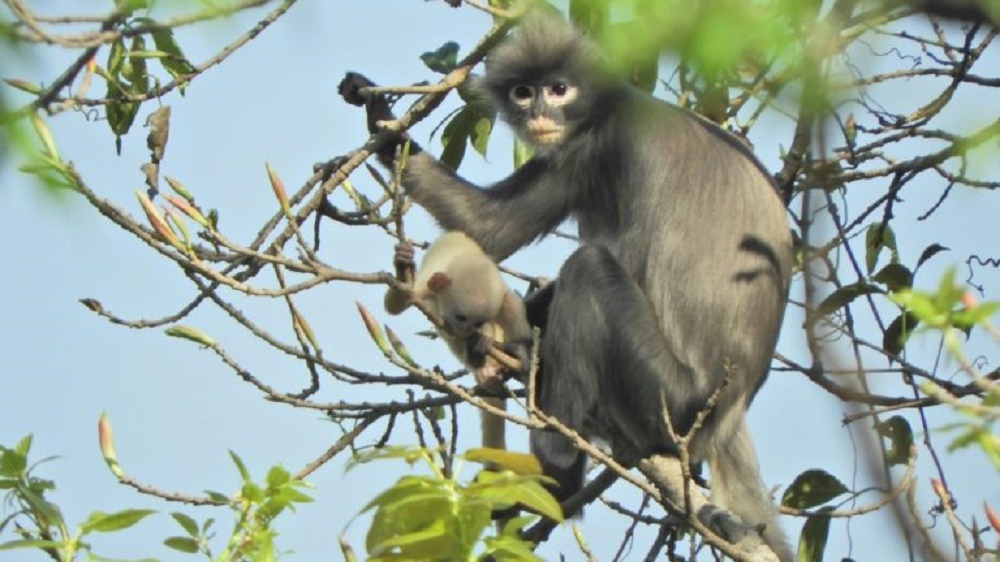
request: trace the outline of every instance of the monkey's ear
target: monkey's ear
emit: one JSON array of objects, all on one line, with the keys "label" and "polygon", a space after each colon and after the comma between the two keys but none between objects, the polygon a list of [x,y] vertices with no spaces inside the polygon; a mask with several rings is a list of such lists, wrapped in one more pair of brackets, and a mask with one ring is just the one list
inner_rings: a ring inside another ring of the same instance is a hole
[{"label": "monkey's ear", "polygon": [[452,278],[443,272],[434,272],[427,282],[427,286],[430,291],[434,293],[440,293],[449,287],[452,282]]}]

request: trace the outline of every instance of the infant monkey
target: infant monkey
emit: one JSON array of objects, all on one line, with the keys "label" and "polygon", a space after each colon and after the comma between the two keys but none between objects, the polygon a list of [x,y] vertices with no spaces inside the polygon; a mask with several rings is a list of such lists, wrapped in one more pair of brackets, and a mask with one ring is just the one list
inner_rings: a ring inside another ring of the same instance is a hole
[{"label": "infant monkey", "polygon": [[[532,334],[522,299],[503,282],[498,267],[471,238],[458,231],[449,231],[438,238],[428,248],[414,277],[411,293],[390,287],[383,302],[389,314],[399,314],[411,305],[414,300],[419,300],[440,318],[445,327],[437,330],[456,357],[473,372],[476,382],[480,387],[496,390],[502,389],[506,368],[487,353],[494,342],[502,344],[505,350],[521,361],[522,369],[526,369]],[[504,419],[482,411],[482,446],[491,448],[506,449]],[[399,279],[405,281],[407,272],[414,271],[413,246],[401,244],[396,247],[394,263]],[[504,398],[483,398],[489,404],[503,411],[507,405]]]}]

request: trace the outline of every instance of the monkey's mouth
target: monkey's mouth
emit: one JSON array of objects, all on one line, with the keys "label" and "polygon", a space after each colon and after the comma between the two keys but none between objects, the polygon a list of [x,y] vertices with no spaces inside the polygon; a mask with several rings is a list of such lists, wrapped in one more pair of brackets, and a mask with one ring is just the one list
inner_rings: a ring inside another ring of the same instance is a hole
[{"label": "monkey's mouth", "polygon": [[563,136],[563,132],[562,129],[556,128],[547,128],[543,129],[539,129],[529,130],[529,135],[532,141],[539,144],[554,144],[560,142]]}]

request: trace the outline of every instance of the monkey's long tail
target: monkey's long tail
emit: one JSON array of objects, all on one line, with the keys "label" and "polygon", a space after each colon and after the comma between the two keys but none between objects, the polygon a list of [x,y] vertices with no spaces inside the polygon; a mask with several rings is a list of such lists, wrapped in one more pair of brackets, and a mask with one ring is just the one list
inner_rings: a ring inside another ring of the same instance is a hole
[{"label": "monkey's long tail", "polygon": [[[505,419],[485,411],[481,411],[482,435],[482,443],[483,447],[498,449],[506,449],[505,433]],[[506,411],[506,398],[491,397],[489,398],[483,398],[485,402],[501,410]]]},{"label": "monkey's long tail", "polygon": [[716,446],[709,463],[711,474],[711,490],[713,502],[727,509],[741,518],[743,522],[752,526],[764,525],[763,538],[782,562],[793,562],[795,558],[785,536],[778,523],[779,511],[767,492],[760,476],[758,463],[745,421],[741,420],[728,442]]}]

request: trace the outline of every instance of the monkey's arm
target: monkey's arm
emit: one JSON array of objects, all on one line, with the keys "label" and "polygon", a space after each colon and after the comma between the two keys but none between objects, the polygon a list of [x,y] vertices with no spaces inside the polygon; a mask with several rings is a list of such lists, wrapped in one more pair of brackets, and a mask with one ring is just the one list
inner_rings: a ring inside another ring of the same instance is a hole
[{"label": "monkey's arm", "polygon": [[486,253],[496,260],[501,261],[533,240],[554,230],[568,215],[571,209],[567,189],[556,184],[547,172],[547,164],[540,160],[531,160],[497,185],[484,190],[458,176],[427,153],[423,152],[410,157],[404,177],[404,184],[409,195],[432,215],[444,229],[463,231],[480,245]]},{"label": "monkey's arm", "polygon": [[[461,178],[411,141],[409,158],[402,182],[409,195],[430,213],[444,229],[463,231],[478,243],[488,255],[499,261],[536,238],[553,230],[571,211],[571,191],[557,182],[549,171],[549,163],[541,159],[532,159],[509,177],[486,191]],[[339,85],[339,92],[348,103],[365,106],[369,132],[379,132],[378,122],[394,119],[386,97],[361,94],[361,88],[374,87],[374,83],[360,74],[349,72]],[[380,162],[391,167],[398,141],[383,147],[378,154]]]}]

